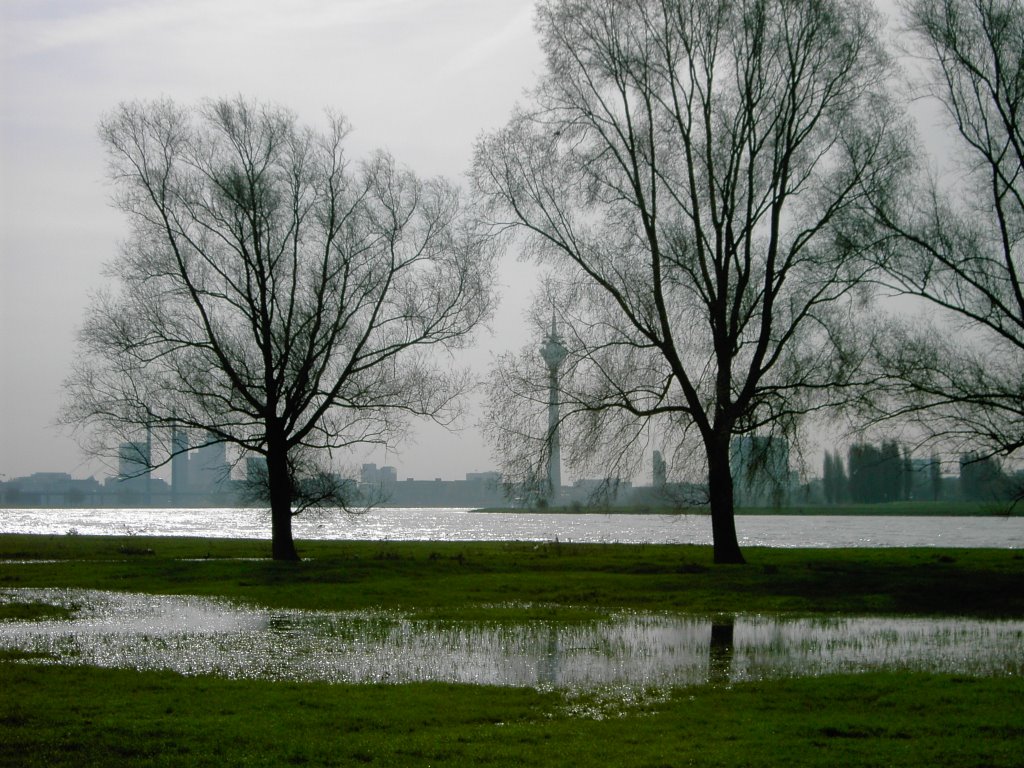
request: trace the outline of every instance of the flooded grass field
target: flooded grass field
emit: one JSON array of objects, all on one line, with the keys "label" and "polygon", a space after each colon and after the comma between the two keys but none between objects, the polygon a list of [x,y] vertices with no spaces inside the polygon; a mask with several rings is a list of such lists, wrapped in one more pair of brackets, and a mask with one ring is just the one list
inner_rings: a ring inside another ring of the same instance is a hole
[{"label": "flooded grass field", "polygon": [[560,622],[557,617],[524,621],[443,620],[386,611],[311,611],[258,608],[216,599],[71,589],[0,589],[0,604],[47,606],[44,619],[0,621],[0,649],[53,663],[144,670],[171,670],[187,675],[214,674],[225,678],[360,683],[446,682],[575,690],[608,688],[643,689],[874,671],[913,671],[982,676],[1007,676],[1024,674],[1024,620],[873,617],[797,618],[751,614],[703,616],[613,611],[596,620]]}]

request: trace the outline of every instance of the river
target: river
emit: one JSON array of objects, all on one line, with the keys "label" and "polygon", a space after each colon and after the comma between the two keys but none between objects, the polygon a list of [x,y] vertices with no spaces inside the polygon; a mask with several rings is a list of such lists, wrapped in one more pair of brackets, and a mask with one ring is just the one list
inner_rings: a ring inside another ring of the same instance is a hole
[{"label": "river", "polygon": [[[710,519],[705,515],[650,515],[475,512],[467,509],[435,508],[380,508],[358,515],[339,513],[304,514],[296,518],[294,532],[297,539],[340,540],[527,541],[711,544]],[[1024,549],[1024,517],[949,517],[739,515],[736,520],[740,546],[831,548],[858,547],[986,547]],[[269,515],[265,510],[230,508],[194,509],[0,509],[0,533],[130,535],[270,539]]]}]

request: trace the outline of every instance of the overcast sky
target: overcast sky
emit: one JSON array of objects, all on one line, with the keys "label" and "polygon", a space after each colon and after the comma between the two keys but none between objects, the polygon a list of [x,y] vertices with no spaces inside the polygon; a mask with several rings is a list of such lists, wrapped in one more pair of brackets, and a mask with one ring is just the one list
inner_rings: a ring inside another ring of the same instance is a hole
[{"label": "overcast sky", "polygon": [[[1,0],[0,5],[0,451],[0,480],[40,471],[67,471],[77,476],[104,475],[108,470],[83,456],[71,435],[53,426],[78,327],[91,291],[103,284],[102,269],[128,231],[123,216],[112,208],[96,126],[100,117],[124,100],[166,97],[190,104],[204,98],[241,94],[289,106],[307,123],[318,123],[326,107],[344,113],[355,127],[348,148],[358,158],[380,146],[421,175],[441,174],[462,181],[476,136],[503,124],[516,101],[542,70],[530,0],[281,0]],[[368,458],[397,466],[401,477],[461,479],[466,471],[482,471],[495,466],[470,416],[467,429],[453,437],[436,428],[420,430],[413,444]],[[505,299],[494,324],[501,335],[482,334],[471,360],[484,369],[491,354],[527,342],[522,314],[534,282],[532,270],[509,259],[501,274]]]},{"label": "overcast sky", "polygon": [[[113,257],[127,230],[125,218],[111,207],[96,122],[121,101],[165,97],[191,104],[208,97],[242,95],[278,103],[296,111],[303,122],[317,124],[327,107],[345,114],[355,128],[347,147],[356,158],[383,147],[421,175],[441,174],[462,182],[476,137],[505,123],[512,107],[543,70],[533,24],[532,0],[179,0],[0,0],[0,480],[41,471],[68,471],[76,476],[103,475],[110,470],[82,455],[71,435],[53,425],[79,326],[91,292],[103,284],[102,265]],[[464,431],[454,435],[426,426],[396,451],[351,456],[350,466],[367,460],[397,465],[400,477],[455,479],[496,466],[469,413]],[[482,375],[492,355],[530,343],[524,312],[536,279],[534,270],[509,256],[500,271],[502,304],[493,324],[496,334],[482,333],[468,359]],[[937,123],[934,110],[922,127],[927,135]],[[892,13],[891,0],[878,0],[884,11]]]}]

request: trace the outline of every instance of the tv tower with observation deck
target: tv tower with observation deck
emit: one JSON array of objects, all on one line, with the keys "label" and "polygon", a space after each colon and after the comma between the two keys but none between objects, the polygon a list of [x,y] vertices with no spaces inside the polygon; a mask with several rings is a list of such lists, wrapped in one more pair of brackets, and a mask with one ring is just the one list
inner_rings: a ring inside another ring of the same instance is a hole
[{"label": "tv tower with observation deck", "polygon": [[540,353],[548,369],[549,396],[548,405],[548,475],[549,497],[552,501],[557,499],[561,490],[561,468],[559,434],[559,407],[560,403],[558,377],[559,369],[568,354],[558,335],[555,316],[553,311],[550,332],[540,348]]}]

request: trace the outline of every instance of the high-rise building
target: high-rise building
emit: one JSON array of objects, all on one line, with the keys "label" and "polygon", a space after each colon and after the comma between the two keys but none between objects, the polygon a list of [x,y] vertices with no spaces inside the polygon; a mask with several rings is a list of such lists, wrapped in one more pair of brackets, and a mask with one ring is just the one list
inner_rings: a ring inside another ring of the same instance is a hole
[{"label": "high-rise building", "polygon": [[397,469],[392,466],[383,466],[378,468],[375,463],[368,463],[362,465],[360,476],[360,481],[365,484],[376,485],[392,484],[397,482]]},{"label": "high-rise building", "polygon": [[181,503],[186,495],[190,490],[189,471],[190,460],[188,455],[189,445],[189,437],[187,432],[176,426],[172,428],[171,441],[172,453],[171,464],[171,482],[172,496],[176,504]]},{"label": "high-rise building", "polygon": [[120,444],[118,454],[118,479],[122,493],[139,495],[138,501],[144,501],[149,488],[151,473],[150,469],[151,465],[150,444],[148,440],[143,441],[128,442]]},{"label": "high-rise building", "polygon": [[652,486],[659,489],[664,489],[667,483],[667,472],[666,463],[660,451],[654,450],[652,460],[653,465],[652,470]]},{"label": "high-rise building", "polygon": [[246,481],[251,485],[265,485],[268,473],[267,466],[267,459],[263,456],[248,456],[245,463],[246,469]]},{"label": "high-rise building", "polygon": [[193,492],[204,494],[218,493],[224,489],[230,477],[231,468],[226,457],[226,445],[211,434],[207,435],[206,442],[194,450],[189,462],[189,467],[188,471],[190,488]]}]

